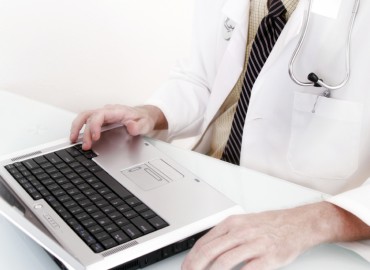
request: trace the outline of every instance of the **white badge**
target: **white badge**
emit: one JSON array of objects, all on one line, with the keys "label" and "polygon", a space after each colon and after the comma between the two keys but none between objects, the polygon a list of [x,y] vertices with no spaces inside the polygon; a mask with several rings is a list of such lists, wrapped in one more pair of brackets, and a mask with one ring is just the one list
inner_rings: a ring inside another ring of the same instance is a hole
[{"label": "white badge", "polygon": [[226,41],[228,41],[230,40],[236,24],[231,19],[227,18],[226,18],[224,22],[224,31],[223,36]]},{"label": "white badge", "polygon": [[332,19],[337,19],[339,11],[341,6],[342,0],[313,0],[312,7],[312,12]]}]

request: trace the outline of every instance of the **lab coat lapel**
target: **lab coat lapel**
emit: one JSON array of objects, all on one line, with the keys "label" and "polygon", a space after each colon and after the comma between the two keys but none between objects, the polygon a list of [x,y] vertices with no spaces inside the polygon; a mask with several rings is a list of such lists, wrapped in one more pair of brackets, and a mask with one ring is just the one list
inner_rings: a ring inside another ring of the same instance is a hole
[{"label": "lab coat lapel", "polygon": [[247,39],[248,19],[250,1],[244,0],[228,0],[225,4],[222,10],[225,20],[228,18],[236,24],[221,61],[218,71],[212,90],[206,115],[205,116],[204,129],[208,126],[224,101],[236,83],[243,69]]}]

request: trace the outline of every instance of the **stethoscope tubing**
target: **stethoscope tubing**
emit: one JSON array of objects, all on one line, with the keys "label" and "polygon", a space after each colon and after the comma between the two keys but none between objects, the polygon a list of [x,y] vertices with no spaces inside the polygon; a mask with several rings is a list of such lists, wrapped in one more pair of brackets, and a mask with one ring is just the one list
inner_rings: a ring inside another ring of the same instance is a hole
[{"label": "stethoscope tubing", "polygon": [[294,64],[299,53],[306,38],[308,28],[310,20],[310,16],[312,5],[312,0],[309,0],[308,10],[306,14],[306,18],[300,38],[289,63],[289,74],[292,80],[297,84],[301,86],[320,86],[326,89],[331,90],[336,90],[341,88],[345,86],[349,80],[351,71],[350,64],[351,56],[350,58],[351,46],[351,39],[355,21],[359,8],[360,0],[355,0],[354,7],[353,7],[351,19],[348,30],[348,34],[346,44],[346,54],[345,59],[346,75],[344,79],[340,84],[336,85],[330,85],[326,83],[320,79],[315,82],[310,81],[304,82],[299,80],[294,74]]}]

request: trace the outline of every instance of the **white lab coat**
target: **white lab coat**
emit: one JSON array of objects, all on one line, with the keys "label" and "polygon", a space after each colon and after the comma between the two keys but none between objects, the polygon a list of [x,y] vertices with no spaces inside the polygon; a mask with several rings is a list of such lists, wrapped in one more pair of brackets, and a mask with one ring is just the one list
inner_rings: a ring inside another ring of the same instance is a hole
[{"label": "white lab coat", "polygon": [[[370,226],[370,185],[364,184],[370,173],[370,91],[369,87],[370,63],[370,36],[367,31],[370,24],[370,1],[362,1],[352,36],[351,75],[349,83],[341,89],[331,93],[331,98],[317,97],[323,92],[323,88],[303,87],[294,84],[288,75],[288,65],[294,49],[297,44],[309,0],[301,0],[289,20],[254,85],[244,128],[241,156],[241,165],[333,195],[329,200],[356,215]],[[209,147],[209,125],[238,79],[243,69],[247,36],[249,0],[196,0],[195,5],[194,32],[192,57],[178,64],[172,72],[169,80],[147,103],[160,107],[168,120],[169,128],[165,133],[167,140],[189,136],[198,136],[200,141],[195,150],[206,152]],[[345,43],[353,1],[342,1],[337,20],[313,12],[307,38],[293,70],[299,78],[306,81],[307,73],[314,72],[330,84],[337,84],[345,78]],[[346,245],[370,260],[370,240]],[[235,28],[229,41],[225,39],[226,30],[224,24],[226,17],[235,23]],[[320,0],[324,5],[326,0]]]}]

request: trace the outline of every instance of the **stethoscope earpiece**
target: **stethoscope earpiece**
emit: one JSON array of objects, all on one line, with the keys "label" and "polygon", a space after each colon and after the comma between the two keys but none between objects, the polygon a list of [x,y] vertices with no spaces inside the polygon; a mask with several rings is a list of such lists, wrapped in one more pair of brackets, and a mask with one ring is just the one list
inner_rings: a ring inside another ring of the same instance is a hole
[{"label": "stethoscope earpiece", "polygon": [[321,85],[317,82],[320,80],[318,76],[314,73],[310,73],[307,77],[308,80],[312,82],[313,82],[315,87],[321,87]]}]

